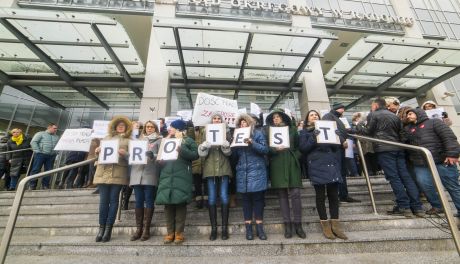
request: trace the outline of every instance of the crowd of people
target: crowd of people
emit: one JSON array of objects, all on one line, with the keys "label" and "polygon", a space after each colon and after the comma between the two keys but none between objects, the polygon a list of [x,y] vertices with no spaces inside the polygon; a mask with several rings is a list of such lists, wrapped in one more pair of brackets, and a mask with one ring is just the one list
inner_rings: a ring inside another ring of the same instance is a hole
[{"label": "crowd of people", "polygon": [[[307,237],[302,225],[302,177],[308,177],[314,187],[316,207],[324,236],[329,239],[348,239],[340,221],[339,207],[341,202],[361,202],[348,195],[347,176],[358,176],[362,171],[361,163],[366,162],[371,175],[376,175],[382,170],[395,195],[395,206],[388,214],[410,217],[444,213],[431,174],[423,154],[380,143],[362,143],[366,161],[362,160],[356,155],[345,155],[346,149],[356,147],[351,135],[357,134],[393,142],[398,142],[427,148],[432,154],[443,185],[449,193],[458,212],[460,212],[460,186],[458,180],[458,162],[460,147],[456,137],[450,128],[451,122],[445,115],[442,119],[428,117],[425,111],[437,107],[433,101],[425,102],[421,108],[402,107],[396,98],[383,99],[377,98],[372,103],[370,113],[353,113],[349,128],[342,120],[345,110],[344,104],[334,103],[331,111],[323,116],[317,110],[310,110],[301,124],[280,109],[275,109],[263,120],[261,116],[250,114],[241,114],[235,123],[236,128],[250,127],[250,137],[243,139],[247,146],[231,147],[234,132],[225,123],[223,117],[217,113],[210,115],[209,124],[224,124],[226,129],[224,144],[215,146],[210,144],[204,127],[194,127],[190,121],[174,120],[167,129],[163,119],[159,126],[154,121],[134,122],[123,116],[116,117],[110,122],[107,135],[103,140],[119,140],[119,161],[115,164],[90,164],[84,182],[86,186],[97,185],[100,198],[99,213],[99,230],[96,237],[96,243],[110,241],[119,203],[120,192],[122,191],[125,210],[133,189],[135,198],[135,231],[130,239],[144,241],[150,238],[150,231],[155,205],[164,205],[167,234],[163,242],[179,244],[185,240],[185,225],[187,213],[187,204],[194,200],[196,208],[207,208],[211,227],[209,239],[216,240],[218,236],[217,218],[219,205],[221,219],[220,238],[226,241],[229,237],[229,208],[235,206],[235,194],[240,194],[247,240],[259,239],[266,240],[267,236],[264,230],[265,193],[270,188],[275,190],[278,196],[281,217],[284,224],[284,237],[288,239],[295,235],[303,239]],[[11,138],[0,141],[1,151],[33,147],[34,155],[30,174],[37,174],[43,165],[46,170],[50,169],[56,156],[54,149],[58,139],[55,124],[50,124],[47,130],[37,134],[30,140],[18,129],[13,129]],[[1,165],[10,164],[8,189],[14,190],[20,173],[20,169],[27,160],[27,154],[14,154],[0,156]],[[147,164],[128,165],[128,146],[131,139],[148,140]],[[336,121],[339,144],[317,143],[320,132],[314,124],[319,120]],[[162,138],[173,138],[181,140],[177,159],[168,161],[157,159]],[[289,127],[289,147],[273,147],[268,144],[269,127],[283,127]],[[99,139],[93,139],[89,153],[72,153],[67,156],[66,165],[95,157],[101,150]],[[70,170],[62,178],[58,186],[65,188],[71,188],[78,171]],[[432,207],[425,212],[421,199],[421,192]],[[50,188],[49,179],[43,178],[42,189]],[[30,189],[35,189],[37,183],[31,182]],[[2,174],[7,170],[0,167]]]}]

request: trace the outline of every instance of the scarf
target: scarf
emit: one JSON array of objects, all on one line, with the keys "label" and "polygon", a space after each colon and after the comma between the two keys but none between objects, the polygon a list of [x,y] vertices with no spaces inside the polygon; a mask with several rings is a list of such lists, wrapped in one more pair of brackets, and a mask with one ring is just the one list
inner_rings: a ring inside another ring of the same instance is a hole
[{"label": "scarf", "polygon": [[18,135],[20,136],[14,137],[15,136],[11,137],[12,141],[16,143],[17,146],[21,145],[23,141],[24,137],[23,138],[23,134]]}]

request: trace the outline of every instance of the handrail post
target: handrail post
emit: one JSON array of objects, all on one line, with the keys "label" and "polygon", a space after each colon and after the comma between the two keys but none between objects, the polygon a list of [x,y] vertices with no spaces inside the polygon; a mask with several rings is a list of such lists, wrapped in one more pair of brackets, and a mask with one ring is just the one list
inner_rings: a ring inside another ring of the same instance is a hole
[{"label": "handrail post", "polygon": [[362,166],[364,173],[371,202],[372,207],[375,215],[379,215],[378,214],[374,197],[373,191],[370,180],[367,168],[367,166],[366,162],[362,148],[362,146],[359,139],[357,139],[357,145],[359,152],[360,157],[362,161]]},{"label": "handrail post", "polygon": [[123,188],[122,190],[119,194],[119,201],[117,211],[117,218],[118,222],[121,222],[121,209],[122,205],[123,193]]}]

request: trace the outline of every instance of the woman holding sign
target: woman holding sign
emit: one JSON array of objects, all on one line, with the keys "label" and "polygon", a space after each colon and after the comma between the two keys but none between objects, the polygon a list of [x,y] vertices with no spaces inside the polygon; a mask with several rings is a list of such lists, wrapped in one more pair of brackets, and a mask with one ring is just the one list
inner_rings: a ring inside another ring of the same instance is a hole
[{"label": "woman holding sign", "polygon": [[[250,128],[250,132],[249,137],[244,138],[243,141],[248,146],[235,147],[231,154],[237,157],[236,174],[236,179],[237,191],[242,194],[243,202],[243,206],[244,220],[246,228],[246,240],[253,240],[253,233],[252,222],[253,216],[255,216],[257,236],[262,240],[266,240],[267,238],[263,228],[263,216],[265,201],[264,195],[267,188],[268,182],[265,158],[264,155],[268,154],[269,148],[267,144],[266,138],[260,130],[254,128],[255,124],[255,120],[250,116],[246,114],[241,114],[236,122],[236,128]],[[234,143],[239,139],[239,130],[235,129]]]},{"label": "woman holding sign", "polygon": [[[305,128],[300,132],[299,145],[300,151],[307,156],[307,161],[308,173],[315,190],[316,196],[316,206],[319,216],[324,236],[329,239],[334,239],[337,237],[343,239],[347,239],[339,223],[339,204],[338,191],[339,185],[342,181],[341,170],[341,146],[336,144],[317,144],[317,136],[320,134],[320,130],[315,130],[315,122],[320,119],[319,113],[314,110],[310,110],[307,114],[305,122]],[[327,214],[325,202],[326,198],[326,192],[329,203],[329,210],[331,219],[329,222]]]},{"label": "woman holding sign", "polygon": [[[226,126],[221,115],[217,114],[213,114],[211,117],[211,124],[223,124],[222,131],[213,133],[203,133],[206,135],[203,143],[199,145],[198,152],[200,156],[204,158],[203,165],[203,177],[207,179],[208,193],[209,214],[211,225],[211,233],[209,239],[212,240],[216,240],[217,236],[217,210],[216,206],[217,198],[217,190],[221,190],[220,191],[222,222],[222,232],[221,236],[222,240],[228,239],[228,224],[229,202],[228,190],[229,184],[229,178],[232,174],[229,157],[231,153],[229,142],[227,141]],[[221,137],[218,136],[214,137],[215,134],[219,134],[223,136],[220,145],[213,143]],[[208,132],[210,132],[208,127]]]},{"label": "woman holding sign", "polygon": [[[302,209],[300,189],[302,188],[301,171],[299,161],[299,154],[297,150],[298,144],[298,134],[295,122],[292,122],[290,117],[284,113],[283,109],[276,109],[266,117],[266,122],[269,127],[270,145],[270,176],[272,189],[278,189],[279,200],[285,228],[284,238],[292,238],[292,224],[297,235],[301,238],[307,238],[302,226],[301,221]],[[293,211],[293,222],[291,221],[290,208],[288,197],[290,197]],[[283,128],[287,131],[283,135]]]},{"label": "woman holding sign", "polygon": [[[185,122],[181,120],[174,120],[171,124],[168,130],[168,139],[163,139],[163,143],[172,138],[180,139],[181,145],[176,147],[172,150],[177,152],[177,159],[173,160],[163,160],[162,154],[167,151],[170,152],[171,148],[167,147],[168,143],[162,144],[159,151],[158,159],[161,160],[161,170],[157,195],[155,202],[160,205],[165,205],[165,213],[167,229],[167,234],[164,238],[164,244],[172,243],[179,244],[185,240],[184,234],[186,215],[187,203],[191,202],[192,198],[192,161],[199,158],[197,150],[197,146],[193,139],[187,137],[186,132],[187,126]],[[171,146],[176,146],[173,142]]]},{"label": "woman holding sign", "polygon": [[144,241],[150,239],[150,227],[154,210],[154,203],[158,182],[158,176],[159,172],[158,165],[155,163],[161,137],[157,125],[152,121],[147,121],[145,124],[139,139],[142,140],[147,141],[147,153],[146,151],[147,164],[132,165],[130,176],[130,185],[134,189],[136,204],[135,210],[136,230],[134,234],[131,238],[131,241],[139,240]]},{"label": "woman holding sign", "polygon": [[[113,141],[118,142],[118,150],[111,149],[109,146],[96,148],[96,153],[99,153],[99,163],[96,170],[93,183],[98,185],[100,195],[99,212],[99,231],[96,237],[96,242],[106,242],[110,241],[112,232],[113,225],[115,221],[119,203],[119,196],[122,186],[129,184],[128,163],[128,156],[129,158],[128,148],[132,130],[132,126],[130,121],[127,117],[119,116],[113,119],[109,124],[109,128],[108,135],[101,142],[101,147],[105,141]],[[114,155],[118,157],[118,161],[111,164],[106,164],[105,160]]]}]

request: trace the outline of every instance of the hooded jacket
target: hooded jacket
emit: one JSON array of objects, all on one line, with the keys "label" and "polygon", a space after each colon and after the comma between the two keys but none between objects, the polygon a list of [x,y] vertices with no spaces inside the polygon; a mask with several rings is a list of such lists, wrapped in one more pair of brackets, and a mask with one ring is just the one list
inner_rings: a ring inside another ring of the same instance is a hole
[{"label": "hooded jacket", "polygon": [[[128,156],[119,155],[119,159],[118,163],[114,164],[98,164],[94,177],[93,184],[109,184],[128,185],[129,181],[128,166]],[[128,154],[129,139],[130,141],[132,130],[132,125],[130,120],[126,117],[122,116],[118,116],[113,119],[109,124],[109,128],[108,135],[102,140],[106,140],[119,139],[119,149],[124,149]],[[125,123],[126,127],[126,132],[122,134],[118,134],[116,131],[116,125],[120,122]]]},{"label": "hooded jacket", "polygon": [[140,164],[131,166],[130,179],[130,185],[147,185],[156,186],[158,185],[159,171],[159,167],[156,161],[156,157],[158,153],[162,136],[158,133],[153,133],[149,136],[145,135],[145,129],[144,132],[141,136],[140,134],[139,140],[144,140],[148,141],[148,151],[151,151],[153,153],[153,157],[147,157],[147,164]]},{"label": "hooded jacket", "polygon": [[[432,153],[434,161],[438,164],[443,162],[446,157],[454,157],[458,158],[460,154],[460,146],[454,133],[441,119],[429,119],[427,116],[425,111],[421,109],[415,109],[407,111],[417,114],[417,120],[415,124],[412,123],[405,127],[408,134],[408,140],[411,145],[413,145],[427,148]],[[410,151],[410,159],[413,161],[414,165],[421,166],[426,166],[426,162],[423,154],[417,151]]]},{"label": "hooded jacket", "polygon": [[232,154],[237,161],[236,170],[236,180],[237,192],[243,193],[263,191],[267,189],[268,179],[265,159],[264,155],[268,154],[269,150],[266,138],[260,129],[255,129],[255,120],[247,114],[240,114],[236,122],[237,128],[241,127],[241,121],[245,120],[251,128],[251,132],[252,144],[246,147],[237,147],[233,148]]}]

